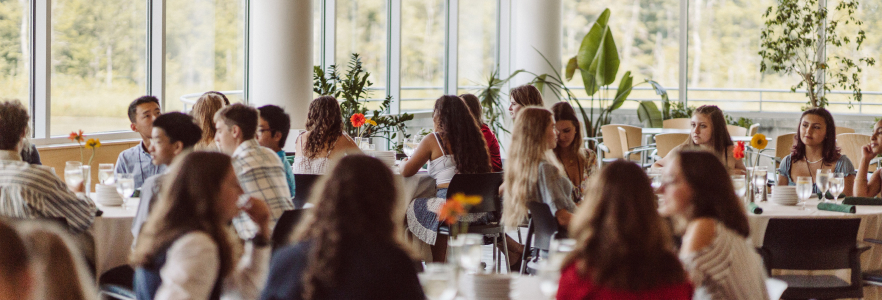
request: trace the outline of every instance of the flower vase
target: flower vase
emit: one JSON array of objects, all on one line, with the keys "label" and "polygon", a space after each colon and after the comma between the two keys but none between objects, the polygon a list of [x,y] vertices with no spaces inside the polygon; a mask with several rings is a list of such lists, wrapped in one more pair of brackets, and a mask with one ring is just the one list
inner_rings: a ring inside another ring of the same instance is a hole
[{"label": "flower vase", "polygon": [[746,193],[744,201],[746,206],[747,203],[755,202],[755,186],[753,178],[754,178],[754,172],[753,167],[746,167]]}]

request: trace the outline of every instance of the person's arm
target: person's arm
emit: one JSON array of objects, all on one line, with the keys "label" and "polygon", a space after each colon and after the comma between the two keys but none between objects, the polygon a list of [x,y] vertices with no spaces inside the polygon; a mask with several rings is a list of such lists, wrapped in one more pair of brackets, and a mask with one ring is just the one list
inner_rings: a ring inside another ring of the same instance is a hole
[{"label": "person's arm", "polygon": [[244,251],[233,271],[224,279],[223,290],[224,298],[241,299],[258,299],[260,295],[261,290],[265,285],[268,273],[271,250],[268,243],[271,237],[270,224],[270,210],[266,203],[257,199],[251,198],[247,204],[242,208],[255,223],[258,224],[259,229],[252,241],[245,244]]},{"label": "person's arm", "polygon": [[844,185],[842,194],[846,196],[853,196],[853,190],[855,179],[855,175],[844,176]]},{"label": "person's arm", "polygon": [[788,176],[790,172],[790,166],[791,162],[790,159],[790,155],[784,157],[781,162],[779,167],[776,185],[781,186],[785,186],[789,185],[790,181]]},{"label": "person's arm", "polygon": [[654,169],[662,169],[666,166],[670,164],[671,157],[672,155],[671,154],[676,152],[680,150],[682,147],[682,145],[678,145],[671,150],[669,151],[668,155],[667,155],[660,160],[659,160],[654,163],[653,164],[651,168]]},{"label": "person's arm", "polygon": [[705,270],[706,266],[702,265],[696,259],[699,251],[707,247],[712,243],[716,233],[716,223],[713,219],[705,218],[699,218],[690,222],[687,227],[680,250],[680,256],[691,282],[697,287],[701,287],[706,276]]},{"label": "person's arm", "polygon": [[549,207],[554,214],[561,228],[567,228],[571,219],[573,210],[575,210],[575,204],[572,198],[572,185],[568,178],[561,177],[554,165],[545,162],[540,170],[540,175],[538,183],[541,197],[543,202],[549,205]]},{"label": "person's arm", "polygon": [[834,167],[835,168],[834,172],[841,173],[845,174],[843,185],[844,183],[842,194],[846,196],[852,196],[856,172],[854,167],[851,161],[846,155],[842,155],[839,160]]},{"label": "person's arm", "polygon": [[853,195],[860,197],[872,197],[879,193],[880,189],[880,169],[876,170],[868,182],[867,174],[869,173],[869,167],[870,161],[879,153],[874,153],[870,145],[866,145],[861,148],[862,152],[862,156],[857,171],[856,177],[852,186],[854,187]]},{"label": "person's arm", "polygon": [[47,171],[45,177],[50,178],[52,186],[47,187],[43,192],[42,206],[39,210],[45,217],[65,219],[69,228],[78,233],[88,230],[94,221],[97,209],[93,201],[83,194],[78,195],[69,189],[66,183],[56,176],[50,175],[52,171]]},{"label": "person's arm", "polygon": [[437,145],[436,134],[429,134],[421,141],[411,158],[403,160],[400,166],[400,172],[402,176],[407,177],[415,175],[431,158],[433,145]]},{"label": "person's arm", "polygon": [[363,153],[359,147],[352,138],[347,135],[348,134],[343,133],[340,138],[336,141],[334,150],[332,152],[332,156],[336,157],[342,153],[351,154],[358,154]]},{"label": "person's arm", "polygon": [[561,228],[569,228],[570,221],[572,218],[573,214],[568,211],[563,209],[560,209],[555,212],[555,217],[558,223]]},{"label": "person's arm", "polygon": [[184,235],[174,242],[167,252],[166,262],[160,270],[160,275],[162,282],[155,294],[155,299],[209,299],[219,273],[219,251],[217,246],[210,236],[202,232],[195,232]]}]

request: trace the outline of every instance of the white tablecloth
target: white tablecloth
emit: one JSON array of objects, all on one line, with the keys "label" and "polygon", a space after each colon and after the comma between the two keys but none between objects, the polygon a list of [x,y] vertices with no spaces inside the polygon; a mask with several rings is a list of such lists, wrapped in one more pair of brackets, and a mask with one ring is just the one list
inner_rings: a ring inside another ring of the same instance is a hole
[{"label": "white tablecloth", "polygon": [[[868,238],[875,239],[882,239],[882,206],[857,206],[855,214],[817,210],[818,200],[809,200],[806,206],[809,210],[800,210],[798,206],[784,206],[766,202],[756,203],[763,208],[763,213],[759,215],[748,213],[749,224],[751,231],[751,238],[755,246],[761,246],[769,219],[774,218],[861,218],[861,223],[858,234],[858,242],[864,244],[863,240]],[[872,248],[861,255],[861,266],[863,270],[873,270],[882,269],[882,245],[869,244]],[[865,299],[882,299],[882,289],[875,287],[864,287]],[[847,277],[847,271],[843,277]]]},{"label": "white tablecloth", "polygon": [[133,206],[128,209],[118,206],[104,206],[98,205],[98,208],[103,211],[102,216],[96,218],[94,224],[90,230],[94,238],[95,248],[95,254],[96,274],[99,275],[108,270],[117,266],[127,264],[133,238],[130,230],[136,210],[137,205]]}]

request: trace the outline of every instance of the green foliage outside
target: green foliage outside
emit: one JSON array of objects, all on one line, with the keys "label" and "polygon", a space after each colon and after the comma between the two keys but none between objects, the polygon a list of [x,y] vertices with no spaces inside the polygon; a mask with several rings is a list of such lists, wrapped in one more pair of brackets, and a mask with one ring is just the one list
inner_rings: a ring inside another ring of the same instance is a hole
[{"label": "green foliage outside", "polygon": [[483,110],[483,118],[485,122],[494,134],[498,136],[503,132],[510,133],[504,126],[504,115],[508,111],[500,96],[502,87],[516,75],[524,71],[522,70],[517,70],[510,75],[503,79],[499,77],[498,69],[492,71],[479,90],[474,91],[481,103]]}]

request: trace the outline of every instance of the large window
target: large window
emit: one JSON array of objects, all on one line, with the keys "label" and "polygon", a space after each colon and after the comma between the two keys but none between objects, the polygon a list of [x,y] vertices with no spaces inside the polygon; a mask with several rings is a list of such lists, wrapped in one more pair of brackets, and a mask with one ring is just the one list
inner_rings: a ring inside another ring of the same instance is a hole
[{"label": "large window", "polygon": [[496,61],[497,39],[497,0],[474,0],[459,5],[458,28],[458,73],[458,94],[475,92],[475,86],[485,85],[491,73],[498,68]]},{"label": "large window", "polygon": [[51,15],[52,36],[51,43],[51,99],[50,136],[67,135],[72,130],[81,129],[88,133],[129,130],[129,123],[126,113],[129,102],[146,93],[146,5],[144,1],[128,0],[53,0]]},{"label": "large window", "polygon": [[[369,79],[373,84],[370,99],[380,100],[385,98],[387,41],[386,28],[387,17],[385,0],[337,0],[336,13],[336,48],[335,63],[340,69],[341,73],[348,69],[352,53],[358,53],[365,69],[371,73]],[[373,108],[379,107],[379,102],[374,102],[368,107]]]},{"label": "large window", "polygon": [[445,1],[439,0],[402,0],[401,27],[401,110],[431,110],[436,99],[444,93],[445,59]]},{"label": "large window", "polygon": [[0,98],[19,99],[25,106],[29,106],[29,90],[30,58],[29,54],[30,36],[29,28],[30,16],[30,3],[26,0],[20,1],[0,1],[0,36],[2,40],[0,44],[0,92]]},{"label": "large window", "polygon": [[[882,66],[882,30],[882,20],[878,17],[882,11],[882,0],[862,0],[859,7],[856,11],[856,17],[863,22],[862,28],[866,33],[866,39],[859,50],[855,52],[853,42],[842,49],[828,48],[828,56],[832,62],[836,56],[849,57],[853,59],[860,57],[871,57],[876,59],[876,66],[866,67],[861,63],[862,71],[860,77],[863,99],[861,103],[852,102],[853,108],[849,109],[847,104],[831,104],[829,109],[835,112],[862,113],[877,116],[882,115]],[[827,94],[830,103],[847,103],[850,92]],[[851,37],[856,36],[857,28],[854,24],[844,24],[840,22],[841,29],[848,29],[847,35]],[[840,1],[828,1],[828,7],[831,12]],[[833,18],[841,19],[841,14],[833,13]],[[835,79],[828,77],[828,81]],[[804,97],[799,100],[804,100]]]}]

